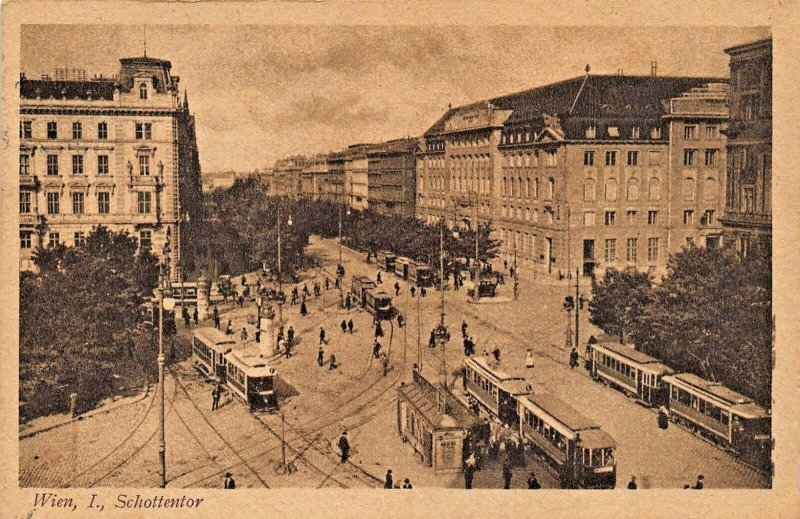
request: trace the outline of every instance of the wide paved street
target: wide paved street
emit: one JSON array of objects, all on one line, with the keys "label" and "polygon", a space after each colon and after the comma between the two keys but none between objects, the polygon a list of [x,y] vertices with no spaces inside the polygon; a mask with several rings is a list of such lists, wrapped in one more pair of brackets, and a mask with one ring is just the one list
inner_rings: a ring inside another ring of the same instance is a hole
[{"label": "wide paved street", "polygon": [[[172,367],[166,383],[167,474],[169,487],[219,487],[226,471],[233,472],[240,487],[381,487],[383,476],[390,467],[398,484],[408,476],[416,487],[463,487],[461,475],[437,476],[417,462],[409,446],[401,442],[396,429],[396,389],[400,382],[410,380],[412,365],[421,362],[423,373],[436,373],[441,359],[427,348],[427,336],[439,318],[439,293],[431,288],[425,298],[411,299],[408,283],[401,282],[401,295],[394,301],[408,322],[403,328],[386,324],[383,345],[390,355],[391,369],[385,377],[378,362],[371,359],[372,317],[363,311],[344,312],[337,309],[338,293],[331,287],[320,299],[310,298],[309,315],[300,318],[298,306],[285,305],[284,319],[297,330],[298,343],[292,358],[272,358],[278,372],[281,413],[251,413],[227,392],[220,410],[211,412],[211,384],[203,380],[187,361]],[[553,393],[601,425],[618,443],[618,488],[635,474],[641,488],[680,488],[703,473],[707,487],[765,487],[770,483],[762,476],[704,440],[674,425],[667,430],[657,429],[655,414],[619,393],[593,382],[582,368],[569,370],[565,335],[567,318],[561,304],[570,287],[522,270],[519,300],[504,303],[475,305],[466,302],[466,291],[446,291],[446,322],[453,338],[446,353],[448,371],[457,371],[463,360],[459,329],[463,317],[476,341],[478,354],[500,347],[503,370],[528,377],[535,390]],[[152,391],[141,401],[20,440],[21,486],[158,486],[158,407]],[[326,272],[333,274],[338,258],[338,244],[330,240],[314,240],[308,251],[322,258],[324,264],[299,283],[310,286]],[[375,277],[376,265],[364,263],[364,255],[343,249],[348,281],[355,273]],[[255,314],[254,303],[241,308],[228,304],[221,308],[223,324],[230,318],[237,333],[247,324],[248,317]],[[522,487],[528,471],[535,471],[546,488],[557,484],[544,468],[531,463],[523,469],[516,469],[512,487]],[[350,463],[340,465],[335,444],[342,431],[347,429],[353,449]],[[500,487],[499,467],[491,466],[476,475],[475,487]],[[324,345],[326,365],[317,366],[319,327],[325,327],[330,344]],[[582,313],[581,342],[597,331],[586,320],[588,312]],[[536,367],[531,371],[523,366],[527,347],[537,352]],[[354,334],[340,332],[341,320],[354,319]],[[327,363],[330,353],[335,353],[340,368],[330,371]],[[397,277],[383,273],[385,287],[391,292]],[[285,458],[279,438],[286,439]]]}]

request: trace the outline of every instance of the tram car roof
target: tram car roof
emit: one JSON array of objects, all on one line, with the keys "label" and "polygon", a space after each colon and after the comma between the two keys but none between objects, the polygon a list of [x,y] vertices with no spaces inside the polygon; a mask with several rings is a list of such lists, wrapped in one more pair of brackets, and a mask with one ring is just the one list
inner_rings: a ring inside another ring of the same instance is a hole
[{"label": "tram car roof", "polygon": [[475,364],[488,375],[497,381],[497,385],[506,392],[512,395],[526,395],[532,392],[531,386],[524,377],[511,375],[490,365],[484,357],[470,357],[466,359],[467,364],[471,362]]},{"label": "tram car roof", "polygon": [[399,256],[397,257],[396,258],[396,262],[405,263],[411,263],[414,261],[413,260],[407,257]]},{"label": "tram car roof", "polygon": [[387,256],[396,257],[396,255],[390,251],[385,250],[381,250],[377,253],[380,254]]},{"label": "tram car roof", "polygon": [[527,408],[531,411],[546,415],[558,424],[553,424],[563,434],[570,439],[574,439],[578,433],[581,439],[582,448],[616,448],[616,442],[609,434],[602,430],[598,424],[581,414],[566,403],[549,393],[539,393],[534,395],[524,396],[518,399],[520,405]]},{"label": "tram car roof", "polygon": [[593,345],[593,348],[601,348],[621,356],[642,366],[642,368],[659,373],[674,373],[674,370],[657,359],[635,349],[631,345],[620,344],[618,338],[611,336],[602,336],[597,343]]},{"label": "tram car roof", "polygon": [[688,391],[700,394],[705,397],[718,402],[735,414],[748,419],[766,418],[770,416],[764,408],[755,403],[753,399],[732,390],[719,383],[712,382],[690,373],[681,373],[663,377],[663,381],[670,384]]},{"label": "tram car roof", "polygon": [[370,289],[368,289],[367,292],[372,294],[377,298],[389,298],[390,300],[391,296],[388,293],[383,290],[377,290],[374,288]]},{"label": "tram car roof", "polygon": [[[194,330],[193,336],[204,339],[214,345],[232,345],[236,343],[236,341],[233,335],[227,335],[223,332],[213,327],[205,327]],[[230,350],[230,347],[226,348]]]},{"label": "tram car roof", "polygon": [[363,283],[371,283],[375,284],[373,280],[367,276],[359,276],[355,275],[354,274],[353,279]]},{"label": "tram car roof", "polygon": [[245,371],[248,377],[261,377],[274,376],[276,373],[276,369],[268,364],[265,358],[261,356],[258,350],[251,348],[245,348],[234,350],[225,355],[228,362],[237,366]]}]

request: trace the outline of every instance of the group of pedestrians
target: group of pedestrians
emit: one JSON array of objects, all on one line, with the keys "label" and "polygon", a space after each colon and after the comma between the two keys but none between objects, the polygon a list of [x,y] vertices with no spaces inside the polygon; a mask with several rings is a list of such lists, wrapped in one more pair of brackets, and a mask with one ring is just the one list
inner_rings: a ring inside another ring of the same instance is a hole
[{"label": "group of pedestrians", "polygon": [[[689,489],[700,490],[704,489],[704,475],[698,475],[695,483],[693,486],[687,483],[683,485],[683,489]],[[631,478],[627,485],[627,489],[632,490],[638,489],[637,477],[631,475]]]},{"label": "group of pedestrians", "polygon": [[393,489],[397,488],[408,489],[412,489],[413,487],[411,483],[409,478],[405,478],[403,483],[401,487],[394,486],[394,480],[392,470],[388,469],[385,477],[384,484],[384,489]]}]

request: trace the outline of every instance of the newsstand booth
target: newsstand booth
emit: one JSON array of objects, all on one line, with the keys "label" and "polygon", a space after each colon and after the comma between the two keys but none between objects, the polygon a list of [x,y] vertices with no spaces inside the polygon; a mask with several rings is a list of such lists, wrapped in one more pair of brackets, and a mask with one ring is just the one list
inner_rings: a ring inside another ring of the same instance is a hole
[{"label": "newsstand booth", "polygon": [[412,383],[401,385],[398,389],[398,400],[397,415],[398,431],[403,441],[409,443],[425,465],[433,468],[435,472],[461,472],[463,467],[464,445],[470,429],[479,425],[479,420],[473,415],[454,397],[446,390],[437,385],[432,384],[415,370]]}]

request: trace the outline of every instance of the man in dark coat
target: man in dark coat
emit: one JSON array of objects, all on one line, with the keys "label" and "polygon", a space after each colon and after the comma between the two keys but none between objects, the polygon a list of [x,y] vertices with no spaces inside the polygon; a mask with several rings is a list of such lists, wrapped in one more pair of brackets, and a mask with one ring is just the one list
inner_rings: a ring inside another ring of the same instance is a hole
[{"label": "man in dark coat", "polygon": [[384,488],[387,489],[392,489],[393,487],[393,478],[392,471],[393,470],[389,469],[386,474],[385,479]]},{"label": "man in dark coat", "polygon": [[632,490],[634,490],[638,488],[638,485],[637,485],[635,476],[632,476],[627,486],[627,489]]},{"label": "man in dark coat", "polygon": [[345,463],[348,461],[350,448],[349,442],[347,437],[347,433],[346,431],[342,433],[339,439],[338,444],[341,454],[341,463]]},{"label": "man in dark coat", "polygon": [[350,319],[347,324],[347,327],[350,334],[353,334],[354,326],[353,320],[351,319]]},{"label": "man in dark coat", "polygon": [[430,348],[434,348],[436,347],[435,336],[435,332],[432,330],[430,334],[429,341],[429,346]]},{"label": "man in dark coat", "polygon": [[511,482],[513,474],[511,462],[510,458],[506,458],[503,464],[502,472],[504,484],[503,489],[510,489]]},{"label": "man in dark coat", "polygon": [[376,320],[375,333],[375,337],[383,337],[384,335],[380,320]]},{"label": "man in dark coat", "polygon": [[399,296],[400,292],[400,287],[399,282],[396,282],[394,286],[395,290],[395,295],[398,296]]},{"label": "man in dark coat", "polygon": [[214,307],[213,312],[213,319],[215,328],[219,330],[220,328],[220,317],[219,312],[217,307]]},{"label": "man in dark coat", "polygon": [[465,489],[472,489],[473,482],[475,469],[471,464],[467,464],[464,470],[465,485]]},{"label": "man in dark coat", "polygon": [[319,346],[318,355],[317,361],[319,366],[322,367],[324,363],[324,351],[322,346]]},{"label": "man in dark coat", "polygon": [[236,485],[234,480],[230,472],[229,472],[225,474],[224,485],[224,489],[235,489]]},{"label": "man in dark coat", "polygon": [[347,332],[347,324],[346,320],[343,320],[341,323],[341,329],[343,334]]},{"label": "man in dark coat", "polygon": [[303,316],[307,316],[308,313],[307,308],[305,301],[303,301],[300,306],[300,315]]},{"label": "man in dark coat", "polygon": [[195,306],[193,312],[193,320],[195,325],[199,324],[199,313],[198,308],[199,307]]},{"label": "man in dark coat", "polygon": [[328,342],[326,339],[326,335],[325,331],[323,327],[320,327],[319,338],[319,344],[328,344]]},{"label": "man in dark coat", "polygon": [[534,472],[531,472],[529,477],[527,481],[528,489],[539,489],[542,487],[541,486]]}]

